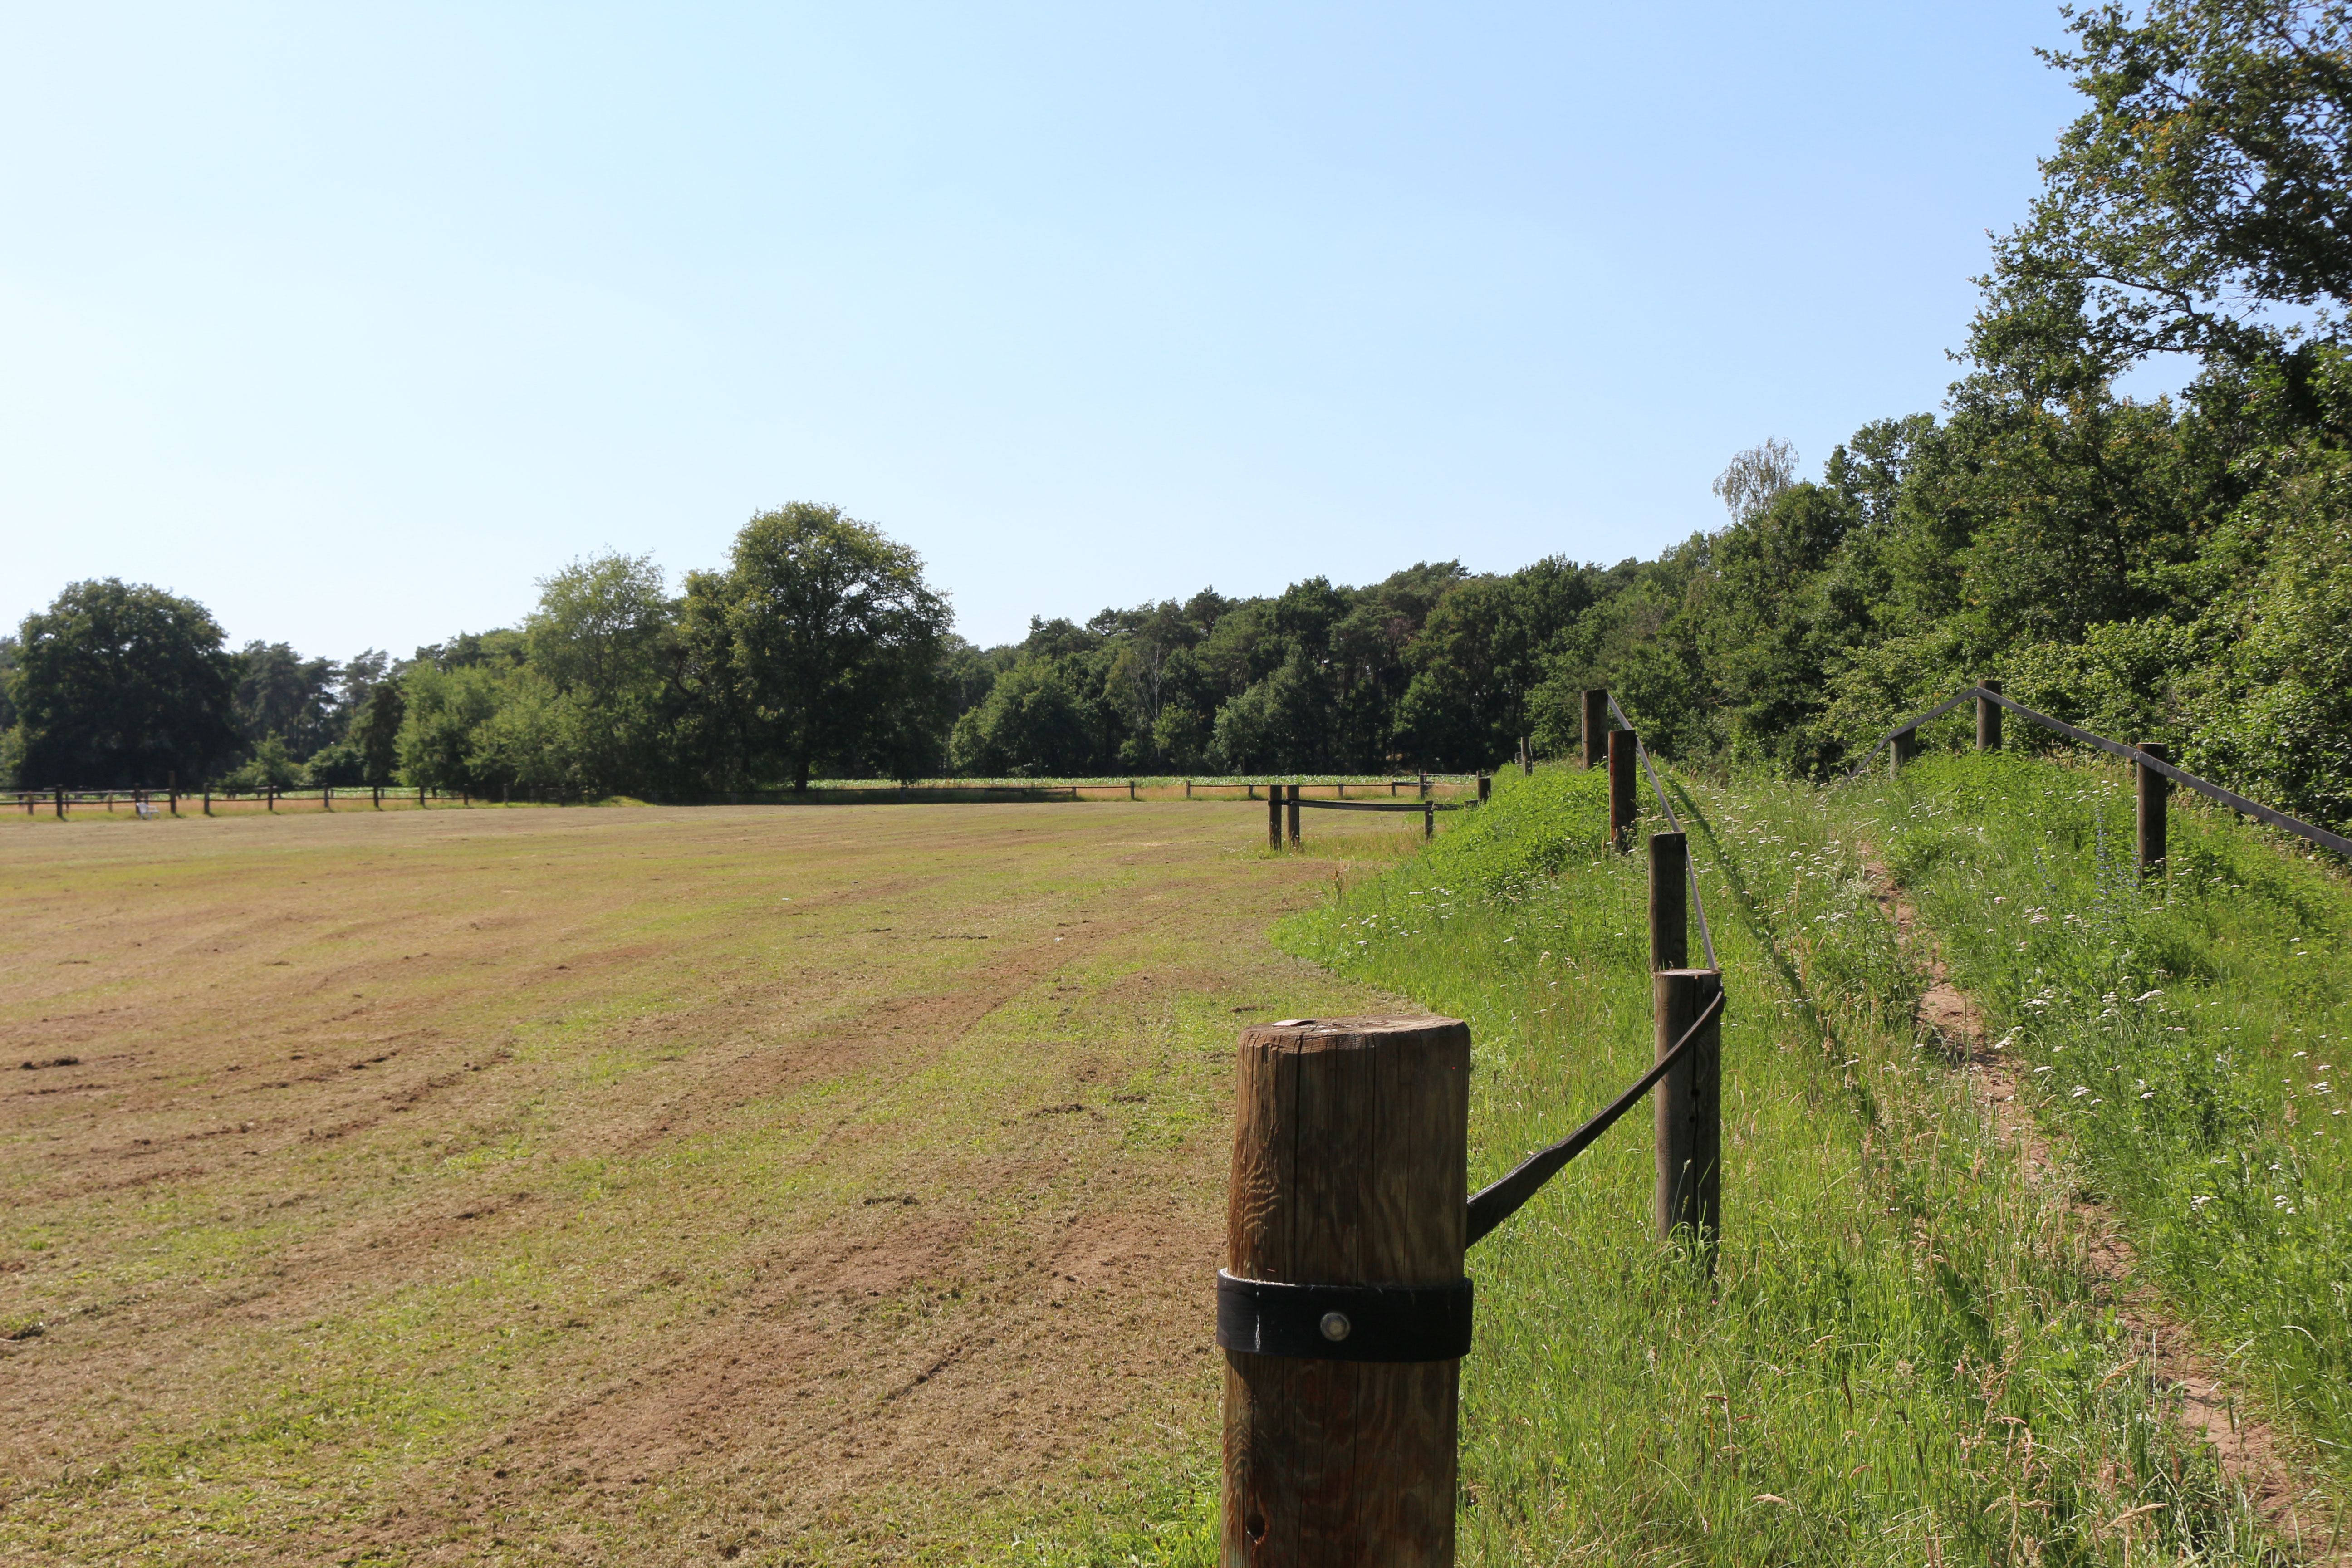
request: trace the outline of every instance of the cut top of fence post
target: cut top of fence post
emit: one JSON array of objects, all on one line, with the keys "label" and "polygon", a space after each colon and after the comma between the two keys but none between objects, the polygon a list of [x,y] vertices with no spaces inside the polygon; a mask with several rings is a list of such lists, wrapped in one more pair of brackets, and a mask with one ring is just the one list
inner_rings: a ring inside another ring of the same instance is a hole
[{"label": "cut top of fence post", "polygon": [[1443,1285],[1459,1280],[1465,1241],[1468,1026],[1452,1018],[1339,1017],[1251,1026],[1241,1034],[1235,1141],[1228,1210],[1227,1268],[1240,1277],[1295,1283]]}]

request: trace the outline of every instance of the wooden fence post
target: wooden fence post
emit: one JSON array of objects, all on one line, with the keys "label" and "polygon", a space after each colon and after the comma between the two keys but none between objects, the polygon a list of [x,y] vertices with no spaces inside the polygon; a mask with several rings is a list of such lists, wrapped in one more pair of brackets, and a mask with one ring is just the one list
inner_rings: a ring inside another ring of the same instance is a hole
[{"label": "wooden fence post", "polygon": [[208,818],[212,816],[212,792],[208,784],[205,788],[203,794],[203,804],[202,814]]},{"label": "wooden fence post", "polygon": [[[2002,747],[2002,710],[2000,705],[1980,695],[1976,701],[1977,750],[1980,752],[1997,752]],[[1998,693],[2002,689],[2000,681],[1986,679],[1977,683],[1987,691]]]},{"label": "wooden fence post", "polygon": [[1268,787],[1268,819],[1267,827],[1269,849],[1278,852],[1282,847],[1282,786],[1271,784]]},{"label": "wooden fence post", "polygon": [[[1661,1241],[1681,1239],[1699,1252],[1711,1274],[1720,1229],[1720,1013],[1705,1026],[1689,1053],[1660,1080],[1654,1093],[1656,1152],[1655,1222]],[[1656,1058],[1664,1058],[1722,987],[1722,974],[1709,970],[1674,969],[1654,974]]]},{"label": "wooden fence post", "polygon": [[421,811],[426,808],[426,790],[425,785],[421,784],[418,787],[418,807]]},{"label": "wooden fence post", "polygon": [[1918,741],[1916,728],[1897,731],[1891,741],[1889,772],[1890,778],[1899,777],[1905,766],[1916,755]]},{"label": "wooden fence post", "polygon": [[1477,800],[1482,806],[1489,802],[1492,779],[1482,773],[1477,779]]},{"label": "wooden fence post", "polygon": [[321,793],[322,811],[332,812],[332,785],[321,785]]},{"label": "wooden fence post", "polygon": [[[2135,763],[2137,792],[2137,857],[2138,871],[2145,877],[2163,874],[2167,854],[2169,778],[2142,764]],[[2167,744],[2155,742],[2140,742],[2138,749],[2160,762],[2171,762]]]},{"label": "wooden fence post", "polygon": [[1607,757],[1610,720],[1606,689],[1585,689],[1582,694],[1582,736],[1583,765],[1588,771],[1603,764]]},{"label": "wooden fence post", "polygon": [[1683,970],[1687,964],[1688,905],[1686,897],[1687,837],[1681,832],[1660,832],[1649,836],[1649,921],[1652,971]]},{"label": "wooden fence post", "polygon": [[372,795],[373,810],[381,811],[383,804],[383,785],[379,783],[372,786]]},{"label": "wooden fence post", "polygon": [[1285,790],[1287,837],[1289,845],[1294,850],[1301,846],[1300,799],[1302,786],[1294,783]]},{"label": "wooden fence post", "polygon": [[62,821],[67,819],[65,790],[60,786],[55,790],[55,809],[57,819]]},{"label": "wooden fence post", "polygon": [[1635,773],[1637,763],[1637,733],[1631,730],[1611,731],[1608,737],[1608,759],[1610,791],[1610,817],[1612,843],[1621,853],[1630,852],[1632,831],[1639,812]]},{"label": "wooden fence post", "polygon": [[[1253,1026],[1241,1035],[1233,1168],[1227,1215],[1227,1273],[1239,1280],[1328,1287],[1418,1287],[1455,1293],[1465,1345],[1469,1302],[1462,1268],[1465,1240],[1468,1027],[1453,1018],[1343,1018]],[[1392,1332],[1384,1347],[1369,1320],[1360,1334],[1347,1310],[1307,1311],[1334,1359],[1304,1326],[1286,1355],[1238,1350],[1227,1331],[1227,1288],[1221,1280],[1219,1340],[1225,1347],[1221,1563],[1259,1568],[1331,1563],[1445,1568],[1454,1561],[1459,1360],[1335,1359],[1402,1346]]]}]

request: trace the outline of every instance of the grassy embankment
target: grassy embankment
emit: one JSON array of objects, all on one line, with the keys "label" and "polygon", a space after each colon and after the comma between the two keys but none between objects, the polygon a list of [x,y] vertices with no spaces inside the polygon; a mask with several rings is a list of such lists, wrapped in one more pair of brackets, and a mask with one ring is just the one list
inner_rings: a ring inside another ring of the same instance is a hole
[{"label": "grassy embankment", "polygon": [[2133,801],[2125,771],[2000,756],[1935,759],[1863,793],[1894,875],[1912,889],[1958,984],[1980,1002],[2041,1126],[2060,1135],[2085,1185],[2122,1212],[2144,1271],[2312,1458],[2341,1482],[2352,1477],[2352,1168],[2347,1168],[2352,1048],[2352,887],[2302,849],[2285,849],[2181,792],[2172,812],[2168,876],[2143,882],[2133,867]]},{"label": "grassy embankment", "polygon": [[[1726,1243],[1712,1287],[1649,1234],[1650,1145],[1638,1118],[1612,1132],[1471,1258],[1480,1286],[1480,1342],[1465,1366],[1464,1561],[1557,1561],[1584,1550],[1617,1562],[1760,1563],[2260,1562],[2254,1530],[2207,1458],[2178,1438],[2124,1331],[2090,1282],[2062,1190],[2035,1179],[1946,1065],[1915,1039],[1909,1006],[1920,985],[1863,879],[1853,836],[1841,836],[1814,791],[1693,788],[1688,797],[1732,1007],[1726,1037]],[[1283,929],[1293,950],[1473,1024],[1476,1047],[1473,1107],[1473,1184],[1570,1128],[1638,1072],[1652,1050],[1642,860],[1605,849],[1601,778],[1552,770],[1502,781],[1497,801],[1413,860],[1353,886]]]}]

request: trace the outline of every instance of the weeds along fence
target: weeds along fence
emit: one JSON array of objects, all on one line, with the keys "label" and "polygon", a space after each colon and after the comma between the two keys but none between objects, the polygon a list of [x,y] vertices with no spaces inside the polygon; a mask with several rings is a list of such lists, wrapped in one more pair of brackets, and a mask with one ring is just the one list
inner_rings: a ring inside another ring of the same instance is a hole
[{"label": "weeds along fence", "polygon": [[1889,753],[1890,776],[1896,776],[1917,753],[1920,727],[1974,700],[1977,750],[1981,752],[2002,749],[2002,711],[2011,711],[2053,733],[2114,755],[2134,765],[2137,823],[2136,857],[2138,870],[2147,877],[2161,874],[2167,859],[2169,790],[2176,783],[2252,818],[2346,857],[2352,857],[2352,839],[2266,807],[2174,765],[2166,743],[2147,740],[2135,745],[2114,741],[2028,708],[2003,694],[1999,681],[1989,680],[1962,689],[1938,706],[1902,721],[1886,734],[1841,782],[1853,783],[1870,770],[1882,751]]},{"label": "weeds along fence", "polygon": [[[1242,1033],[1225,1265],[1217,1277],[1216,1341],[1225,1354],[1221,1561],[1268,1567],[1317,1563],[1452,1563],[1456,1509],[1459,1361],[1472,1344],[1474,1289],[1465,1256],[1652,1092],[1656,1153],[1654,1217],[1659,1235],[1712,1272],[1721,1226],[1721,1026],[1727,998],[1685,835],[1653,763],[1607,693],[1587,693],[1587,764],[1611,766],[1612,843],[1626,853],[1638,807],[1633,767],[1645,768],[1672,830],[1650,836],[1649,886],[1655,1051],[1652,1067],[1566,1139],[1536,1151],[1481,1192],[1467,1193],[1469,1026],[1452,1018],[1291,1018]],[[1426,835],[1439,803],[1307,801],[1294,795],[1269,799],[1269,844],[1297,843],[1297,808],[1423,810]],[[1689,918],[1695,912],[1708,968],[1686,968]]]}]

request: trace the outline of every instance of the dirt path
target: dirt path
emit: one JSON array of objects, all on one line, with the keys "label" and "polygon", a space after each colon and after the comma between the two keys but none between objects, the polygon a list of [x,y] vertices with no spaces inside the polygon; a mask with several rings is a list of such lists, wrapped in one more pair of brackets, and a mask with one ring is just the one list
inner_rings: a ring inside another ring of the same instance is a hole
[{"label": "dirt path", "polygon": [[[2172,1410],[2181,1429],[2211,1446],[2224,1472],[2247,1496],[2259,1516],[2283,1541],[2302,1542],[2311,1562],[2352,1564],[2352,1555],[2335,1536],[2333,1513],[2285,1455],[2272,1426],[2241,1402],[2237,1391],[2186,1328],[2165,1312],[2153,1289],[2136,1279],[2136,1258],[2113,1211],[2069,1193],[2067,1203],[2085,1238],[2087,1266],[2110,1292],[2117,1312],[2146,1355],[2153,1378],[2173,1396]],[[1995,1047],[1974,1005],[1956,985],[1909,898],[1869,845],[1863,845],[1863,861],[1880,905],[1894,921],[1902,947],[1923,959],[1930,983],[1916,1003],[1916,1025],[1951,1056],[1986,1101],[1996,1126],[2040,1180],[2064,1181],[2053,1149],[2019,1098],[2012,1061]]]},{"label": "dirt path", "polygon": [[1213,1440],[1214,1364],[1203,1290],[1217,1263],[1233,1033],[1249,1018],[1386,1005],[1274,951],[1265,928],[1331,876],[1328,859],[1264,859],[1246,808],[1118,805],[341,814],[270,821],[43,825],[0,832],[0,890],[15,916],[1,1022],[0,1155],[0,1563],[854,1562],[965,1557]]}]

